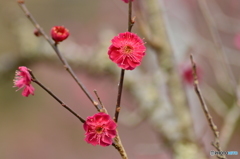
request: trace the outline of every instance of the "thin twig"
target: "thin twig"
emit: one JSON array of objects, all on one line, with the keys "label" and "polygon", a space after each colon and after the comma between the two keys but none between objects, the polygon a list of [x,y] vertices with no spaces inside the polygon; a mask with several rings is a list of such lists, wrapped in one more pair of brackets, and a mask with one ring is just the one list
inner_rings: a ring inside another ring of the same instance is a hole
[{"label": "thin twig", "polygon": [[61,53],[58,49],[57,45],[51,40],[40,26],[32,15],[27,8],[24,2],[25,1],[18,1],[18,3],[21,8],[27,17],[32,23],[35,27],[42,35],[51,46],[54,50],[64,66],[64,67],[67,71],[73,78],[85,94],[92,103],[96,108],[99,112],[100,110],[99,106],[98,101],[97,103],[86,89],[84,85],[82,84],[73,71],[71,67]]},{"label": "thin twig", "polygon": [[128,8],[129,6],[128,10],[129,14],[128,12],[128,32],[131,32],[132,28],[134,24],[134,19],[132,19],[132,0],[129,1],[129,5]]},{"label": "thin twig", "polygon": [[[212,131],[214,136],[215,136],[215,140],[212,144],[218,151],[222,151],[221,146],[220,148],[219,137],[219,132],[216,125],[215,125],[212,117],[209,112],[208,108],[203,97],[200,89],[198,83],[197,71],[195,61],[194,63],[193,57],[194,56],[190,55],[190,59],[192,64],[193,75],[194,79],[194,88],[197,95],[199,99],[203,110],[208,122],[210,127]],[[218,155],[217,157],[221,159],[225,159],[227,158],[223,155]]]},{"label": "thin twig", "polygon": [[50,95],[59,103],[67,110],[80,120],[82,123],[85,123],[85,120],[82,118],[70,108],[53,93],[47,88],[38,80],[37,79],[34,75],[30,69],[29,72],[31,74],[32,78],[32,82],[36,83],[38,85],[43,89]]},{"label": "thin twig", "polygon": [[104,113],[108,114],[107,110],[101,100],[99,94],[98,96],[97,90],[94,90],[94,92],[101,106],[100,112],[104,112]]},{"label": "thin twig", "polygon": [[117,105],[116,103],[115,118],[114,119],[116,123],[118,122],[118,118],[120,111],[121,107],[120,106],[121,102],[121,98],[123,86],[124,78],[125,71],[123,68],[121,71],[120,80],[118,88]]},{"label": "thin twig", "polygon": [[104,107],[104,106],[97,92],[97,90],[94,90],[94,92],[96,96],[97,97],[99,102],[102,107]]}]

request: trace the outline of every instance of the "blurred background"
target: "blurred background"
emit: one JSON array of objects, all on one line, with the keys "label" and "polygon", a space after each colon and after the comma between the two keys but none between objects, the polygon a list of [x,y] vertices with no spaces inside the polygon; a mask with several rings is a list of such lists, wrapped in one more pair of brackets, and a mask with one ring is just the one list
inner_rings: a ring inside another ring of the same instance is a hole
[{"label": "blurred background", "polygon": [[[198,69],[198,75],[201,89],[215,123],[220,131],[220,145],[224,151],[240,151],[240,128],[239,124],[240,108],[239,92],[240,10],[240,0],[234,0],[141,0],[135,0],[133,4],[136,22],[132,30],[146,41],[147,51],[141,66],[132,71],[126,71],[122,101],[122,107],[118,129],[123,143],[130,159],[176,159],[217,158],[208,155],[210,151],[215,149],[211,144],[214,140],[213,134],[209,127],[198,99],[194,91],[189,55],[193,53]],[[21,10],[16,1],[8,1],[0,0],[0,142],[0,159],[40,159],[44,158],[73,159],[81,158],[86,159],[105,159],[120,158],[119,154],[112,146],[106,147],[88,145],[84,140],[84,132],[81,123],[61,106],[39,87],[35,85],[35,95],[26,98],[21,96],[21,90],[17,92],[12,83],[17,66],[26,66],[31,69],[39,80],[50,89],[82,117],[92,116],[96,111],[92,104],[65,70],[50,46],[42,37],[37,37],[33,35],[34,28]],[[110,44],[110,40],[119,33],[127,31],[127,22],[128,6],[120,0],[108,0],[94,1],[83,0],[79,1],[73,0],[25,0],[27,7],[44,30],[49,34],[51,27],[57,25],[63,25],[70,30],[70,37],[65,41],[61,43],[59,47],[80,79],[91,93],[96,89],[109,113],[114,114],[117,95],[117,87],[120,69],[108,59],[107,51]],[[239,159],[239,156],[226,156],[231,159]]]}]

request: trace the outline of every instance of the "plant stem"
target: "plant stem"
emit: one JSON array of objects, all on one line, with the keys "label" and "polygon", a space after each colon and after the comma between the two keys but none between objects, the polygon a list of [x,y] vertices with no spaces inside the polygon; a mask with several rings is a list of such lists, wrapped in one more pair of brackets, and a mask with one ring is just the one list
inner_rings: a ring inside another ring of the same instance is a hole
[{"label": "plant stem", "polygon": [[121,142],[120,136],[119,136],[117,131],[117,135],[114,139],[115,142],[112,144],[119,152],[122,158],[123,159],[128,159],[128,157],[124,148],[124,147]]},{"label": "plant stem", "polygon": [[118,120],[118,119],[121,107],[120,108],[121,100],[122,93],[124,78],[125,71],[123,68],[121,71],[120,80],[118,88],[117,105],[116,103],[115,118],[114,119],[117,124]]},{"label": "plant stem", "polygon": [[[123,86],[125,71],[124,69],[121,69],[120,79],[119,82],[118,91],[117,102],[116,106],[115,115],[114,119],[117,124],[118,120],[118,119],[121,107],[120,105],[121,103],[121,99]],[[131,32],[132,28],[134,24],[134,21],[132,19],[132,0],[129,1],[128,10],[128,32]]]},{"label": "plant stem", "polygon": [[[121,69],[120,80],[118,88],[117,102],[116,106],[115,115],[114,119],[117,124],[118,120],[118,119],[121,107],[120,106],[121,102],[121,98],[123,86],[125,70],[123,69]],[[127,154],[125,150],[123,145],[122,145],[120,137],[117,131],[117,135],[114,139],[114,143],[112,144],[119,152],[122,158],[123,159],[128,159]],[[129,1],[128,10],[128,32],[132,32],[131,31],[134,24],[134,20],[132,18],[132,0]]]}]

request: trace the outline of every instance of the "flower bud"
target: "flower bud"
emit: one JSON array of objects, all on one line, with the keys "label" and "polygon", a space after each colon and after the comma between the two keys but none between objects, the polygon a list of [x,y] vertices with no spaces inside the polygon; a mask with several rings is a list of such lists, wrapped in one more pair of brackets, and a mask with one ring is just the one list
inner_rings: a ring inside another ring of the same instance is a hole
[{"label": "flower bud", "polygon": [[51,33],[52,39],[57,43],[62,41],[66,39],[69,35],[69,33],[68,29],[67,29],[63,26],[54,26],[53,28],[52,26]]},{"label": "flower bud", "polygon": [[36,37],[40,37],[38,36],[42,35],[40,31],[37,29],[35,29],[34,32],[33,32]]}]

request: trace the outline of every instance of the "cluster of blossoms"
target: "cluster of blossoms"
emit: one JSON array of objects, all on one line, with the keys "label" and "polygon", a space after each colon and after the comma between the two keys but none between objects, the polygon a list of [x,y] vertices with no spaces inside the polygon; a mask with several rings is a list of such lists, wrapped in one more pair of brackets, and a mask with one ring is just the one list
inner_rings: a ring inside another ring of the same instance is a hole
[{"label": "cluster of blossoms", "polygon": [[[129,32],[124,32],[126,33],[121,33],[113,38],[111,41],[112,43],[109,48],[108,52],[109,58],[121,68],[125,70],[132,70],[141,64],[143,57],[145,54],[146,48],[143,41],[140,37],[133,33]],[[106,113],[101,112],[91,116],[87,117],[86,121],[84,122],[83,127],[85,131],[85,141],[93,145],[110,146],[113,142],[113,138],[115,138],[117,134],[117,129],[116,131],[117,126],[116,122]],[[14,82],[14,86],[20,88],[18,89],[24,88],[22,95],[27,97],[31,94],[34,95],[34,87],[30,84],[33,80],[29,71],[27,67],[21,66],[17,72],[16,70],[16,76]],[[62,26],[53,26],[50,32],[51,36],[55,43],[55,45],[67,39],[69,35],[69,30]],[[42,35],[40,30],[35,30],[34,33],[37,37]],[[127,3],[131,0],[122,0]]]},{"label": "cluster of blossoms", "polygon": [[[128,32],[124,32],[126,33],[121,33],[117,36],[112,39],[112,43],[109,49],[108,54],[110,59],[114,62],[121,68],[127,70],[132,70],[141,64],[142,59],[145,54],[146,48],[145,48],[143,40],[135,34]],[[113,138],[115,138],[117,134],[116,128],[117,124],[111,118],[108,114],[102,113],[98,113],[94,115],[87,117],[86,121],[83,125],[85,132],[85,141],[93,145],[110,146],[113,142]],[[32,79],[27,67],[21,66],[17,72],[16,70],[16,76],[14,82],[15,87],[18,87],[19,89],[24,88],[22,95],[27,97],[31,94],[34,95],[34,89],[31,83]],[[51,35],[53,40],[57,43],[62,41],[66,39],[69,35],[69,31],[65,27],[61,26],[56,26],[51,29]]]},{"label": "cluster of blossoms", "polygon": [[31,94],[34,95],[34,88],[31,84],[31,81],[32,79],[27,67],[23,66],[20,66],[16,72],[16,75],[14,81],[14,87],[18,87],[19,88],[18,90],[22,88],[23,88],[23,90],[22,95],[26,97],[27,97]]}]

